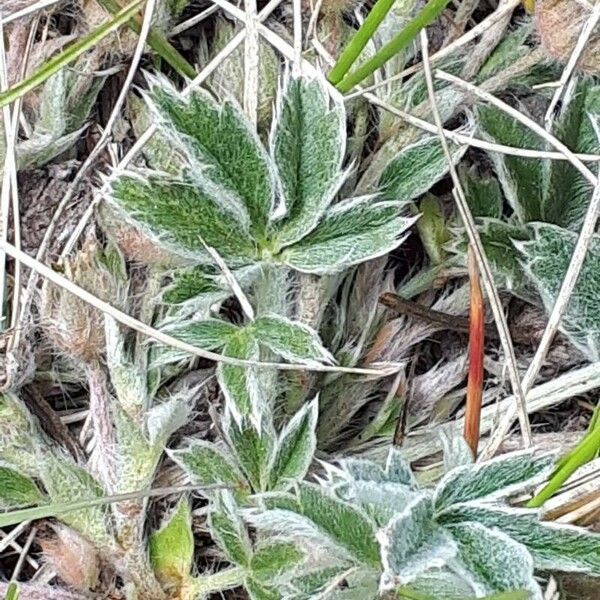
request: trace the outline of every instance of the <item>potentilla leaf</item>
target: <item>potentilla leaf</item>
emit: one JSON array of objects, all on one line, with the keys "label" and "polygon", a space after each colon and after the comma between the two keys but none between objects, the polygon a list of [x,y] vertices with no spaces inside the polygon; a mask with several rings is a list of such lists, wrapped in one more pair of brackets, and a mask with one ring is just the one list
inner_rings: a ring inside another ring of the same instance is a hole
[{"label": "potentilla leaf", "polygon": [[[527,277],[535,287],[540,295],[547,313],[552,310],[570,262],[578,234],[549,224],[538,223],[531,226],[532,241],[519,243],[518,247],[522,254]],[[600,359],[600,316],[598,296],[600,287],[600,237],[596,235],[592,240],[565,315],[561,322],[561,330],[568,336],[572,343],[593,361]]]},{"label": "potentilla leaf", "polygon": [[214,270],[209,267],[200,266],[191,268],[175,270],[171,283],[163,290],[161,298],[165,304],[182,304],[198,296],[205,294],[214,294],[223,293],[224,291],[218,284],[214,276]]},{"label": "potentilla leaf", "polygon": [[473,579],[479,594],[489,594],[521,590],[529,590],[531,600],[542,600],[542,592],[534,577],[534,569],[533,558],[525,546],[517,542],[501,531],[490,529],[478,523],[470,522],[461,524],[452,525],[447,528],[458,545],[458,559]]},{"label": "potentilla leaf", "polygon": [[263,544],[256,549],[251,559],[250,566],[250,570],[253,578],[261,582],[267,583],[272,583],[283,577],[297,566],[304,559],[304,553],[297,548],[292,542],[275,541]]},{"label": "potentilla leaf", "polygon": [[182,498],[160,528],[149,537],[149,556],[151,565],[159,580],[166,583],[178,584],[186,579],[190,574],[193,565],[194,549],[194,538],[192,528],[192,517],[188,498]]},{"label": "potentilla leaf", "polygon": [[249,596],[250,600],[281,600],[281,595],[273,588],[249,576],[244,585]]},{"label": "potentilla leaf", "polygon": [[263,236],[273,208],[275,189],[274,171],[267,154],[256,134],[250,128],[240,109],[228,100],[218,104],[205,90],[196,89],[186,99],[168,85],[158,84],[153,86],[150,101],[160,118],[162,130],[170,137],[174,144],[183,149],[190,162],[194,178],[212,199],[231,210],[245,209],[250,218],[250,230],[259,238]]},{"label": "potentilla leaf", "polygon": [[220,484],[235,487],[241,487],[245,485],[244,479],[237,468],[231,456],[214,444],[203,440],[189,440],[188,445],[181,449],[168,451],[169,456],[178,464],[189,477],[191,482],[200,486],[218,485]]},{"label": "potentilla leaf", "polygon": [[251,561],[252,553],[252,545],[245,526],[238,513],[233,495],[226,490],[218,493],[212,505],[209,521],[212,536],[222,550],[229,561],[235,564],[248,567]]},{"label": "potentilla leaf", "polygon": [[291,244],[301,239],[313,230],[332,201],[343,180],[341,168],[345,150],[346,134],[345,111],[342,103],[336,103],[330,108],[331,101],[323,82],[317,79],[288,78],[280,99],[277,116],[274,121],[271,142],[272,155],[277,166],[286,213],[284,218],[276,224],[276,237],[279,247]]},{"label": "potentilla leaf", "polygon": [[[437,136],[430,136],[403,148],[394,158],[385,169],[379,181],[379,189],[382,199],[407,203],[425,193],[448,173],[448,164],[442,147]],[[454,162],[457,163],[466,151],[466,147],[458,147],[451,143],[451,151]]]},{"label": "potentilla leaf", "polygon": [[306,483],[300,483],[298,489],[298,495],[303,515],[309,519],[338,545],[344,548],[358,561],[365,564],[375,566],[380,564],[379,548],[375,536],[375,523],[357,508],[332,496],[319,487]]},{"label": "potentilla leaf", "polygon": [[415,499],[384,528],[378,532],[377,537],[381,546],[381,554],[384,567],[381,584],[384,590],[411,583],[431,568],[440,568],[456,556],[457,548],[456,544],[445,530],[436,523],[433,517],[433,507],[429,497],[423,495]]},{"label": "potentilla leaf", "polygon": [[22,507],[33,506],[48,501],[33,480],[8,467],[0,466],[0,507],[4,509],[10,509]]},{"label": "potentilla leaf", "polygon": [[457,505],[438,515],[437,520],[443,525],[470,522],[477,522],[489,528],[498,528],[514,540],[524,545],[533,557],[535,568],[552,571],[581,572],[600,577],[600,535],[579,527],[539,521],[539,514],[536,510],[521,509],[474,503],[467,503],[462,505]]},{"label": "potentilla leaf", "polygon": [[318,416],[318,404],[316,399],[301,409],[286,425],[281,434],[269,468],[270,474],[270,490],[286,490],[294,483],[303,479],[312,461],[316,447],[316,427]]},{"label": "potentilla leaf", "polygon": [[[217,377],[226,402],[226,407],[237,422],[241,423],[243,418],[250,417],[255,426],[260,427],[261,419],[261,411],[265,403],[255,367],[250,366],[246,367],[233,366],[220,362],[217,369]],[[225,356],[242,359],[259,361],[259,349],[257,341],[247,331],[232,338],[225,346],[223,352]]]},{"label": "potentilla leaf", "polygon": [[460,169],[460,177],[468,204],[474,217],[498,219],[502,218],[503,202],[503,195],[498,180],[492,176],[483,176],[477,173],[476,168],[472,167],[471,169]]},{"label": "potentilla leaf", "polygon": [[[491,152],[489,152],[506,198],[522,223],[543,219],[543,200],[545,183],[547,176],[547,165],[543,162],[536,158],[526,158]],[[493,106],[483,105],[478,107],[476,114],[478,125],[484,136],[494,142],[518,148],[525,148],[541,150],[545,149],[544,144],[540,137],[505,112]]]},{"label": "potentilla leaf", "polygon": [[288,361],[310,365],[323,364],[331,364],[335,362],[334,358],[324,347],[317,332],[305,324],[274,314],[269,314],[257,318],[252,325],[253,335],[258,342]]},{"label": "potentilla leaf", "polygon": [[222,257],[234,264],[246,264],[257,258],[256,243],[250,235],[247,224],[239,217],[243,212],[242,208],[238,213],[225,209],[223,204],[210,196],[198,183],[188,179],[174,181],[151,173],[146,179],[141,176],[122,176],[112,183],[112,202],[136,225],[144,229],[157,244],[178,255],[196,262],[210,263],[212,259],[206,251],[204,244],[216,248]]},{"label": "potentilla leaf", "polygon": [[388,253],[402,243],[406,237],[405,231],[415,222],[416,218],[406,218],[401,216],[401,204],[394,202],[379,202],[370,197],[362,197],[339,203],[327,211],[323,219],[314,231],[296,244],[285,249],[280,255],[281,260],[289,266],[302,272],[324,275],[339,272],[351,266]]},{"label": "potentilla leaf", "polygon": [[491,460],[484,462],[460,466],[447,473],[437,485],[434,495],[434,505],[437,510],[442,510],[454,504],[483,498],[496,500],[510,495],[534,482],[549,471],[553,463],[553,457],[549,455],[536,455],[529,451],[524,451],[500,456]]}]

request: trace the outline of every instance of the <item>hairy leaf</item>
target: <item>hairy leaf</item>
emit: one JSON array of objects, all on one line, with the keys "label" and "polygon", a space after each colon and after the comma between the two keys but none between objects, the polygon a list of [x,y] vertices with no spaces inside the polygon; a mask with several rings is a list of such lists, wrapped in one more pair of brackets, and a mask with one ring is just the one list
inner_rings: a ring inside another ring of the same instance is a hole
[{"label": "hairy leaf", "polygon": [[274,314],[270,314],[259,317],[255,320],[252,327],[255,339],[275,353],[288,361],[311,365],[334,362],[332,355],[324,348],[317,332],[305,324]]},{"label": "hairy leaf", "polygon": [[452,507],[437,517],[438,521],[445,525],[468,522],[477,522],[489,528],[498,528],[513,539],[525,546],[534,558],[535,567],[539,569],[586,573],[596,576],[600,576],[600,534],[590,532],[582,528],[552,523],[540,522],[538,512],[534,510],[507,508],[497,506],[473,503]]},{"label": "hairy leaf", "polygon": [[240,517],[232,494],[227,491],[222,491],[215,497],[209,519],[209,524],[213,538],[224,552],[228,560],[241,566],[250,566],[252,551],[252,545],[245,526]]},{"label": "hairy leaf", "polygon": [[270,490],[284,490],[294,483],[303,479],[312,461],[316,446],[316,427],[318,416],[318,404],[316,400],[304,407],[287,423],[280,436],[270,467]]},{"label": "hairy leaf", "polygon": [[417,485],[409,463],[398,448],[392,447],[389,451],[387,458],[385,471],[388,479],[393,482],[413,487]]},{"label": "hairy leaf", "polygon": [[330,108],[329,96],[322,81],[289,78],[280,102],[278,117],[275,121],[271,142],[273,156],[278,169],[286,212],[285,219],[277,226],[276,237],[281,247],[294,243],[312,231],[333,199],[342,180],[341,170],[345,147],[346,129],[344,108],[341,103]]},{"label": "hairy leaf", "polygon": [[493,499],[505,497],[526,486],[546,472],[551,466],[553,462],[552,456],[546,455],[535,455],[530,451],[525,451],[500,456],[489,461],[457,467],[445,475],[437,486],[434,496],[434,503],[436,510],[442,510],[454,504],[471,501],[482,498]]},{"label": "hairy leaf", "polygon": [[[385,169],[379,181],[379,189],[383,199],[401,202],[409,202],[426,192],[448,173],[448,164],[443,150],[439,140],[436,136],[430,136],[403,148],[389,164]],[[450,144],[454,161],[458,162],[467,148]]]},{"label": "hairy leaf", "polygon": [[440,528],[433,519],[433,509],[430,498],[423,496],[416,499],[392,520],[387,527],[379,532],[377,537],[381,545],[381,552],[384,571],[382,582],[384,589],[410,583],[431,568],[441,568],[456,555],[457,549],[455,543],[441,526]]},{"label": "hairy leaf", "polygon": [[246,590],[248,593],[250,600],[281,600],[281,595],[274,589],[251,577],[246,580],[245,585]]},{"label": "hairy leaf", "polygon": [[461,169],[460,174],[466,198],[472,213],[474,217],[485,217],[497,219],[502,218],[503,198],[501,189],[497,179],[493,177],[480,176],[473,167],[472,169]]},{"label": "hairy leaf", "polygon": [[45,502],[44,495],[33,480],[8,467],[0,466],[0,507],[4,509],[8,509],[35,505]]},{"label": "hairy leaf", "polygon": [[234,212],[226,210],[216,202],[197,184],[189,180],[169,180],[152,175],[146,180],[138,176],[123,176],[112,183],[112,200],[127,216],[149,233],[157,244],[181,256],[200,262],[210,262],[211,260],[202,242],[217,249],[223,258],[233,263],[245,264],[256,257],[255,241],[250,236],[247,227]]},{"label": "hairy leaf", "polygon": [[531,592],[531,600],[541,600],[542,596],[540,588],[534,579],[534,570],[533,559],[525,546],[515,541],[502,531],[492,530],[478,523],[470,522],[447,527],[453,538],[458,544],[459,560],[474,579],[480,593],[489,594],[525,589]]},{"label": "hairy leaf", "polygon": [[416,219],[400,217],[400,204],[393,202],[378,202],[368,197],[341,202],[329,210],[322,221],[313,232],[296,244],[285,249],[280,256],[288,266],[303,272],[323,275],[339,272],[348,267],[385,254],[400,245],[406,237],[405,232]]},{"label": "hairy leaf", "polygon": [[219,104],[204,90],[196,90],[187,99],[166,86],[154,85],[150,99],[161,118],[162,128],[177,146],[182,146],[190,161],[194,178],[212,199],[230,210],[238,209],[250,215],[250,230],[259,237],[264,234],[273,206],[275,185],[273,171],[268,157],[256,135],[249,127],[240,110],[228,101]]},{"label": "hairy leaf", "polygon": [[304,559],[304,555],[292,542],[282,542],[274,541],[258,547],[252,557],[250,563],[250,569],[253,578],[259,581],[267,583],[274,582],[282,575],[296,567]]},{"label": "hairy leaf", "polygon": [[160,529],[154,532],[149,539],[149,555],[151,565],[159,580],[167,582],[178,583],[186,579],[190,574],[193,565],[194,547],[194,538],[192,528],[192,517],[188,498],[181,499],[175,509]]},{"label": "hairy leaf", "polygon": [[168,304],[181,304],[191,300],[200,295],[217,296],[222,295],[224,292],[215,280],[213,274],[203,267],[196,267],[187,269],[178,269],[173,274],[173,280],[164,290],[162,294],[162,301]]},{"label": "hairy leaf", "polygon": [[[551,225],[539,223],[531,226],[533,241],[519,243],[518,248],[522,251],[526,274],[540,295],[547,312],[551,311],[558,295],[563,280],[571,260],[577,237],[576,233]],[[598,300],[598,291],[600,287],[600,237],[594,236],[576,285],[575,291],[571,296],[567,311],[561,323],[561,328],[571,341],[578,348],[592,360],[598,360],[600,356],[600,316]]]}]

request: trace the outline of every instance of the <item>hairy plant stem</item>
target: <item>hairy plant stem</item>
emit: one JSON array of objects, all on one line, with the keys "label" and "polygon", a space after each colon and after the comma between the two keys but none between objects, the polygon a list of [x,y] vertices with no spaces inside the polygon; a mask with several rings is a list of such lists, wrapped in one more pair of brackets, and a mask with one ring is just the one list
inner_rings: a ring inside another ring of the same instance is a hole
[{"label": "hairy plant stem", "polygon": [[218,572],[211,575],[203,576],[195,578],[190,584],[189,589],[194,595],[184,596],[181,597],[186,600],[198,597],[203,597],[208,594],[221,592],[230,589],[242,586],[246,576],[245,568],[240,567],[235,567]]}]

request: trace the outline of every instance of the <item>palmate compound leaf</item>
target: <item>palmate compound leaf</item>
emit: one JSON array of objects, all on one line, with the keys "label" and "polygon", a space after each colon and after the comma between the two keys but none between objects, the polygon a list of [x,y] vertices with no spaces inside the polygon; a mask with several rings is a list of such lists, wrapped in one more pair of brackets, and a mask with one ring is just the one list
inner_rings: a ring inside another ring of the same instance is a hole
[{"label": "palmate compound leaf", "polygon": [[8,467],[0,466],[0,508],[5,509],[11,509],[36,505],[47,501],[44,495],[33,480]]},{"label": "palmate compound leaf", "polygon": [[251,236],[247,225],[241,217],[243,210],[236,212],[227,208],[217,200],[213,199],[198,183],[191,180],[188,175],[186,179],[169,179],[151,173],[147,178],[137,174],[123,175],[112,182],[111,202],[137,226],[143,229],[160,246],[184,258],[197,262],[213,262],[203,243],[217,249],[220,255],[232,265],[245,264],[256,258],[256,243]]},{"label": "palmate compound leaf", "polygon": [[[158,115],[161,123],[161,129],[169,136],[173,143],[182,149],[190,162],[193,178],[215,203],[239,214],[242,222],[249,216],[250,231],[258,238],[263,237],[273,208],[275,189],[274,171],[267,154],[256,134],[252,131],[239,108],[229,101],[218,103],[204,90],[197,90],[185,98],[163,81],[153,86],[149,102]],[[207,241],[208,245],[213,245],[220,251],[219,246]]]},{"label": "palmate compound leaf", "polygon": [[309,404],[303,407],[286,425],[281,433],[269,467],[270,490],[285,490],[295,483],[303,479],[312,461],[316,447],[316,427],[318,416],[318,403],[316,399]]},{"label": "palmate compound leaf", "polygon": [[445,526],[460,523],[475,522],[492,529],[497,528],[526,547],[533,558],[535,568],[544,570],[587,573],[594,576],[600,576],[600,534],[590,532],[583,528],[539,521],[538,511],[499,506],[482,503],[473,502],[453,506],[436,517],[438,522]]},{"label": "palmate compound leaf", "polygon": [[442,510],[454,504],[480,499],[493,500],[508,496],[525,487],[531,485],[543,475],[547,474],[553,463],[553,457],[549,455],[536,455],[527,450],[497,457],[485,462],[460,466],[447,473],[441,480],[436,488],[433,499],[435,510]]},{"label": "palmate compound leaf", "polygon": [[249,567],[251,562],[252,552],[252,544],[245,526],[239,515],[233,495],[228,491],[220,491],[213,502],[209,519],[209,523],[212,536],[222,550],[229,561],[237,565]]},{"label": "palmate compound leaf", "polygon": [[285,216],[275,226],[275,235],[279,247],[284,247],[298,241],[315,228],[326,209],[331,203],[343,180],[342,165],[345,150],[346,134],[345,111],[342,103],[335,102],[333,106],[323,82],[317,79],[297,78],[289,77],[279,99],[277,117],[274,121],[271,136],[271,150],[279,175],[283,200],[286,211]]},{"label": "palmate compound leaf", "polygon": [[501,531],[490,529],[478,523],[471,522],[453,525],[447,527],[458,547],[458,562],[465,571],[465,577],[472,582],[477,594],[481,596],[490,594],[520,590],[530,591],[530,600],[542,600],[542,593],[534,577],[534,569],[533,558],[525,546],[517,542]]},{"label": "palmate compound leaf", "polygon": [[[383,200],[396,201],[405,203],[415,199],[426,192],[446,175],[448,171],[448,163],[439,139],[435,136],[426,137],[411,145],[404,147],[389,164],[385,169],[379,181],[379,191]],[[461,148],[451,143],[451,151],[454,162],[458,162],[466,150],[466,146]]]},{"label": "palmate compound leaf", "polygon": [[158,530],[152,533],[149,539],[149,554],[151,566],[161,582],[178,584],[190,575],[193,563],[194,549],[194,538],[192,528],[192,517],[188,498],[182,498],[173,511]]},{"label": "palmate compound leaf", "polygon": [[274,314],[268,314],[257,318],[251,326],[253,335],[257,342],[265,346],[278,355],[286,360],[303,364],[312,365],[335,362],[334,358],[324,347],[317,332],[305,324]]},{"label": "palmate compound leaf", "polygon": [[378,532],[377,537],[381,546],[381,554],[384,567],[381,583],[382,589],[391,589],[399,585],[407,585],[432,568],[440,568],[457,555],[457,546],[447,532],[435,522],[432,503],[428,496],[423,495],[416,498],[383,529]]},{"label": "palmate compound leaf", "polygon": [[[570,261],[577,239],[576,233],[549,224],[537,223],[530,226],[532,241],[516,243],[521,252],[523,263],[527,277],[536,288],[543,302],[546,312],[550,312],[555,302]],[[561,322],[561,328],[575,346],[593,361],[600,359],[600,237],[594,236],[586,257],[573,294],[571,296],[567,311]]]},{"label": "palmate compound leaf", "polygon": [[401,244],[406,237],[405,232],[415,222],[416,218],[401,217],[401,203],[376,201],[373,197],[362,197],[341,202],[328,210],[319,225],[307,236],[292,246],[287,247],[280,255],[280,259],[289,266],[301,272],[323,275],[337,273],[351,266],[386,254]]}]

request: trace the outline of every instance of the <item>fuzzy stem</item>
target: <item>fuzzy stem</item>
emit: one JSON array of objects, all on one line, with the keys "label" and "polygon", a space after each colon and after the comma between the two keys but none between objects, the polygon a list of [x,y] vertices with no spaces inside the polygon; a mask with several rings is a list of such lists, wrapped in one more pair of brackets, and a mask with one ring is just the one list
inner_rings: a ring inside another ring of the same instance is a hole
[{"label": "fuzzy stem", "polygon": [[353,87],[361,82],[372,74],[412,42],[423,28],[427,26],[437,18],[448,4],[450,0],[430,0],[423,9],[410,21],[406,25],[399,34],[374,55],[374,56],[345,77],[337,85],[338,90],[343,93],[350,91]]},{"label": "fuzzy stem", "polygon": [[192,597],[203,597],[208,594],[221,592],[226,590],[235,588],[243,585],[246,575],[245,569],[241,567],[234,567],[209,575],[195,578],[191,583]]},{"label": "fuzzy stem", "polygon": [[394,4],[395,0],[377,0],[362,25],[352,38],[338,59],[336,63],[330,72],[328,79],[333,85],[337,85],[341,81],[358,58],[365,47],[374,35],[377,29]]}]

